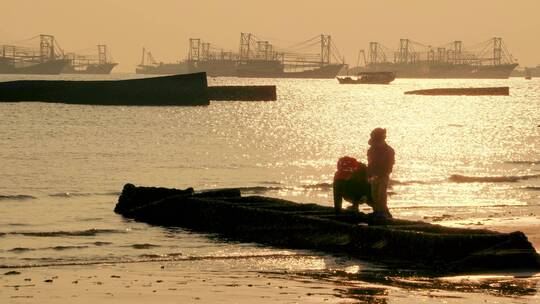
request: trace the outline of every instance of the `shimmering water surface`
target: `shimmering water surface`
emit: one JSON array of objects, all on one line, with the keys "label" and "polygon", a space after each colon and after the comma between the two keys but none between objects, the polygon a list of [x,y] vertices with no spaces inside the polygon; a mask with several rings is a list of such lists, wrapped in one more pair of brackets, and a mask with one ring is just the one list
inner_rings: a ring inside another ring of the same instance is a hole
[{"label": "shimmering water surface", "polygon": [[[394,216],[431,221],[444,219],[457,225],[493,220],[515,219],[538,223],[540,215],[535,213],[540,205],[540,80],[515,78],[507,80],[397,80],[390,85],[338,85],[336,80],[310,80],[209,78],[209,84],[277,84],[278,100],[274,102],[213,102],[207,107],[115,107],[30,103],[0,103],[0,263],[1,267],[87,264],[108,262],[187,261],[238,258],[236,268],[258,268],[272,272],[316,272],[322,281],[341,273],[340,280],[369,281],[365,276],[350,278],[350,273],[362,274],[379,268],[372,264],[344,257],[332,257],[319,253],[278,249],[251,244],[228,242],[214,236],[152,226],[127,220],[113,213],[114,204],[123,185],[128,182],[140,185],[204,189],[242,186],[245,195],[262,194],[298,201],[331,205],[331,182],[337,158],[348,154],[364,161],[370,129],[381,126],[387,128],[388,142],[397,151],[389,204]],[[404,91],[426,87],[510,86],[511,96],[452,97],[403,95]],[[133,75],[110,75],[111,79],[137,77]],[[535,288],[521,296],[536,296]],[[0,76],[0,81],[15,79],[10,76]],[[85,76],[61,76],[68,79]]]}]

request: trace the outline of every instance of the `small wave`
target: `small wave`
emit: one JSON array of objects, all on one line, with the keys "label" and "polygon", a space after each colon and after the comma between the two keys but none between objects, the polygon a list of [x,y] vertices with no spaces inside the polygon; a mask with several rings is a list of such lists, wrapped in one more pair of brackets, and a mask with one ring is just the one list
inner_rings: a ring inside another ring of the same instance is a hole
[{"label": "small wave", "polygon": [[58,251],[68,250],[73,249],[84,249],[89,247],[87,246],[78,246],[72,245],[74,246],[60,246],[48,247],[51,249]]},{"label": "small wave", "polygon": [[458,183],[479,183],[484,182],[488,183],[505,182],[517,182],[521,180],[525,180],[537,178],[540,178],[540,174],[533,175],[515,176],[477,176],[479,177],[471,176],[467,176],[454,174],[449,177],[450,181]]},{"label": "small wave", "polygon": [[540,165],[540,161],[505,161],[505,163],[512,164],[516,164],[533,165]]},{"label": "small wave", "polygon": [[536,191],[540,191],[540,187],[534,186],[528,186],[526,187],[522,188],[526,190]]},{"label": "small wave", "polygon": [[95,236],[99,234],[122,233],[126,232],[122,230],[108,229],[87,229],[89,230],[71,231],[56,231],[40,232],[42,231],[34,232],[11,232],[8,234],[17,235],[29,236],[38,237],[52,237],[75,236]]},{"label": "small wave", "polygon": [[277,181],[263,181],[260,183],[264,184],[271,185],[282,185],[282,183]]},{"label": "small wave", "polygon": [[191,261],[218,260],[234,260],[255,259],[260,258],[267,259],[271,258],[276,259],[285,259],[303,257],[318,257],[318,255],[314,253],[312,254],[290,253],[278,254],[260,254],[244,255],[222,256],[183,256],[180,254],[156,255],[152,254],[136,259],[122,260],[112,259],[87,261],[89,260],[82,261],[78,260],[72,261],[60,261],[50,258],[41,258],[37,259],[31,258],[23,259],[21,260],[33,261],[38,260],[44,263],[34,263],[30,264],[14,265],[10,265],[0,264],[0,269],[27,268],[47,267],[56,266],[76,266],[95,265],[115,263],[120,264],[143,263],[148,262]]},{"label": "small wave", "polygon": [[[429,182],[417,180],[405,181],[394,180],[390,180],[390,185],[406,185],[423,184],[428,184]],[[432,181],[431,183],[433,183]]]},{"label": "small wave", "polygon": [[36,199],[36,197],[29,195],[0,195],[0,200],[27,200]]},{"label": "small wave", "polygon": [[88,193],[76,193],[66,192],[63,192],[59,193],[49,194],[50,197],[61,197],[65,198],[74,197],[85,196],[89,196],[92,194]]},{"label": "small wave", "polygon": [[284,189],[283,187],[278,187],[258,186],[253,186],[251,187],[242,187],[238,188],[242,193],[251,194],[259,194],[264,193],[270,191],[278,191]]},{"label": "small wave", "polygon": [[146,243],[144,244],[134,244],[129,246],[135,249],[148,249],[152,248],[161,247],[161,246],[153,244]]},{"label": "small wave", "polygon": [[114,244],[111,242],[97,241],[90,244],[93,244],[91,245],[100,246],[104,246]]},{"label": "small wave", "polygon": [[166,255],[152,254],[143,254],[138,256],[141,258],[146,259],[151,259],[164,258],[165,256]]},{"label": "small wave", "polygon": [[301,186],[301,188],[306,189],[320,189],[324,190],[328,189],[332,189],[333,185],[332,183],[319,183],[317,184],[305,185]]},{"label": "small wave", "polygon": [[90,221],[94,222],[99,221],[104,219],[102,218],[81,218],[77,220],[84,221]]},{"label": "small wave", "polygon": [[183,256],[183,254],[181,253],[169,253],[165,254],[142,254],[138,256],[141,258],[148,258],[152,259],[159,258],[167,258],[167,257],[171,258],[175,258]]},{"label": "small wave", "polygon": [[8,250],[6,251],[10,252],[13,252],[18,253],[30,251],[37,250],[33,248],[20,247],[16,247]]},{"label": "small wave", "polygon": [[318,183],[316,184],[312,184],[296,186],[292,186],[288,187],[284,186],[279,187],[277,186],[260,186],[244,187],[238,188],[242,193],[251,194],[257,194],[264,193],[269,191],[292,190],[300,190],[298,189],[309,190],[317,189],[326,190],[332,188],[332,183]]},{"label": "small wave", "polygon": [[110,191],[110,192],[94,193],[95,195],[112,196],[118,196],[122,193],[118,191]]},{"label": "small wave", "polygon": [[68,192],[64,192],[49,194],[50,197],[57,197],[64,198],[77,197],[98,196],[116,196],[120,195],[120,192],[116,191],[111,191],[113,192],[104,192],[90,193]]},{"label": "small wave", "polygon": [[29,251],[50,250],[61,251],[75,249],[85,249],[90,247],[86,245],[67,245],[61,246],[63,245],[57,245],[59,246],[49,247],[37,248],[17,247],[8,250],[6,251],[11,252],[20,253]]},{"label": "small wave", "polygon": [[448,126],[453,127],[464,127],[464,125],[460,124],[448,124]]}]

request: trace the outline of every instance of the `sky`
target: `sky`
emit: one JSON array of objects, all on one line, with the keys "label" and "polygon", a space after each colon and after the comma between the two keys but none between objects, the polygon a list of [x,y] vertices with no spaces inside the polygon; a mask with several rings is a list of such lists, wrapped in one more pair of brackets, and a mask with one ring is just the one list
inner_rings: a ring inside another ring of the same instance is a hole
[{"label": "sky", "polygon": [[535,66],[540,63],[540,0],[338,0],[332,1],[276,0],[270,1],[248,0],[152,0],[18,0],[14,1],[3,1],[0,13],[0,44],[31,44],[31,38],[41,34],[53,34],[64,52],[95,53],[96,44],[107,44],[114,60],[120,64],[115,71],[132,72],[140,61],[142,48],[147,47],[158,61],[173,62],[187,57],[189,46],[189,38],[200,38],[224,49],[238,51],[241,31],[251,33],[281,48],[321,34],[328,34],[348,64],[356,66],[359,49],[368,49],[369,41],[376,41],[391,49],[397,49],[400,38],[407,38],[428,45],[439,46],[455,40],[462,40],[465,48],[495,37],[501,37],[510,53],[523,66]]}]

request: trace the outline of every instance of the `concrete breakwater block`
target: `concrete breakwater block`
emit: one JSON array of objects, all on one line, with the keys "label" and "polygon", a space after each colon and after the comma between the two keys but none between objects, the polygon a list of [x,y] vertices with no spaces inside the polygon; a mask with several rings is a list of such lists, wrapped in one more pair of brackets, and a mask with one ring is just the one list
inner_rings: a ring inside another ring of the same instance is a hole
[{"label": "concrete breakwater block", "polygon": [[115,80],[23,80],[4,82],[0,82],[0,102],[42,102],[89,105],[114,105],[137,106],[199,106],[210,105],[210,100],[237,101],[263,101],[276,100],[276,86],[271,85],[247,86],[220,86],[208,87],[206,73],[187,74],[137,79]]},{"label": "concrete breakwater block", "polygon": [[222,101],[275,101],[277,98],[276,89],[276,85],[255,85],[251,86],[214,86],[208,87],[208,94],[210,100]]},{"label": "concrete breakwater block", "polygon": [[407,95],[454,95],[477,96],[485,95],[498,96],[509,96],[509,87],[483,87],[481,88],[440,88],[408,91],[404,93]]}]

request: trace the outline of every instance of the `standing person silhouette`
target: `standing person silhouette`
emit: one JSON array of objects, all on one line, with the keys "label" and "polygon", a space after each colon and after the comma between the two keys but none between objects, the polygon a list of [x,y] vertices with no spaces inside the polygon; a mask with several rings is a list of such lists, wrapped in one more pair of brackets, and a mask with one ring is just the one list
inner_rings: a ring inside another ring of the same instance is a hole
[{"label": "standing person silhouette", "polygon": [[387,205],[387,190],[389,183],[389,177],[392,171],[395,160],[395,153],[393,148],[386,143],[386,129],[380,128],[376,128],[372,130],[368,143],[370,147],[367,152],[367,158],[368,162],[367,169],[368,177],[371,187],[373,202],[374,216],[378,217],[391,218],[392,216]]}]

